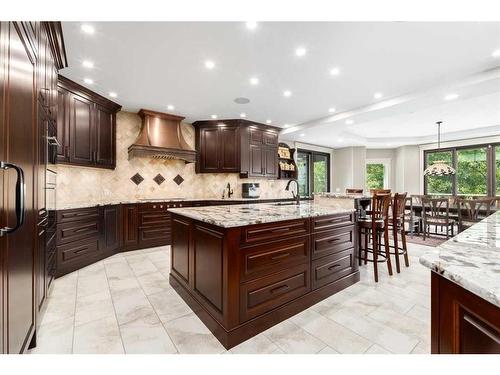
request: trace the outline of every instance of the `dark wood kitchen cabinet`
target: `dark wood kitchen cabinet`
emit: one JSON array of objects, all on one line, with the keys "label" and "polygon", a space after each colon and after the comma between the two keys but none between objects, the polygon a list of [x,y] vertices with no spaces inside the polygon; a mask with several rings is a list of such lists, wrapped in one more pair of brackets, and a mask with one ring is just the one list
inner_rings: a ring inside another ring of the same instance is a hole
[{"label": "dark wood kitchen cabinet", "polygon": [[107,205],[100,207],[101,211],[100,215],[102,218],[102,225],[101,236],[99,246],[105,255],[111,255],[121,247],[122,237],[122,220],[121,205]]},{"label": "dark wood kitchen cabinet", "polygon": [[[56,71],[66,65],[60,22],[0,22],[0,196],[0,298],[0,353],[23,353],[31,346],[36,345],[36,332],[39,310],[46,298],[47,286],[50,281],[46,276],[47,211],[44,193],[46,158],[47,129],[49,123],[54,122],[57,110],[54,77]],[[15,198],[24,196],[24,200]]]},{"label": "dark wood kitchen cabinet", "polygon": [[232,120],[208,121],[198,121],[192,124],[196,127],[196,146],[197,153],[196,173],[240,173],[241,178],[251,177],[278,178],[278,136],[279,128],[240,119]]},{"label": "dark wood kitchen cabinet", "polygon": [[57,163],[114,169],[116,165],[116,113],[120,110],[121,106],[60,75],[58,76],[58,139],[61,145],[58,149]]}]

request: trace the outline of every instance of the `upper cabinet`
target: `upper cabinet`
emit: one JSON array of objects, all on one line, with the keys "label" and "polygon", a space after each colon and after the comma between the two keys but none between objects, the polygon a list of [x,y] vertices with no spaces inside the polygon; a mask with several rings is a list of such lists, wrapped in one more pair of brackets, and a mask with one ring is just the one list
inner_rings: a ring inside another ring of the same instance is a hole
[{"label": "upper cabinet", "polygon": [[241,178],[252,177],[278,178],[278,138],[279,128],[269,126],[239,119],[231,120],[207,121],[199,121],[194,123],[196,130],[196,146],[197,154],[196,173],[229,173],[233,172],[240,173]]},{"label": "upper cabinet", "polygon": [[59,76],[58,90],[57,137],[60,144],[57,154],[57,162],[67,164],[114,169],[116,165],[116,112],[120,110],[121,106],[93,92],[62,76]]}]

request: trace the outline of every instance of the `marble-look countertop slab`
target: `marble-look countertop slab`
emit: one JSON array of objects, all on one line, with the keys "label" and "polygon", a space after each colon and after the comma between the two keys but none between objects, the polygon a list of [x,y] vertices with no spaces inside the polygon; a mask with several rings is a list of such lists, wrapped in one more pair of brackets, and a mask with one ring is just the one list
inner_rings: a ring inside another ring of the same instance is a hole
[{"label": "marble-look countertop slab", "polygon": [[335,207],[330,207],[311,202],[301,202],[301,205],[282,205],[262,203],[257,205],[247,204],[224,206],[174,208],[167,210],[173,213],[225,228],[238,227],[256,224],[275,222],[335,214],[349,212],[354,212],[354,209],[346,209]]},{"label": "marble-look countertop slab", "polygon": [[420,257],[420,263],[471,292],[500,307],[500,210],[485,219]]},{"label": "marble-look countertop slab", "polygon": [[156,199],[145,199],[123,200],[110,199],[108,200],[96,202],[97,201],[87,202],[76,202],[60,204],[57,205],[57,210],[85,208],[109,205],[122,204],[150,203],[175,202],[181,202],[185,201],[192,202],[200,201],[229,202],[241,202],[258,203],[262,201],[278,200],[281,201],[292,201],[292,198],[224,198],[226,199],[218,198],[160,198]]},{"label": "marble-look countertop slab", "polygon": [[316,192],[315,197],[324,198],[347,199],[353,199],[351,200],[362,198],[370,198],[372,197],[362,194],[353,194],[337,193],[333,193],[329,192],[331,193],[317,193]]}]

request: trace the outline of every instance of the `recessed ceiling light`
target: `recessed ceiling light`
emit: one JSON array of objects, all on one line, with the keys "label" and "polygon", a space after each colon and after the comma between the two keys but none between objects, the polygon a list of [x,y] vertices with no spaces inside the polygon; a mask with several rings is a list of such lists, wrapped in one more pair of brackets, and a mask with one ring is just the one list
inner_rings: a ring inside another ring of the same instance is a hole
[{"label": "recessed ceiling light", "polygon": [[460,96],[457,94],[449,94],[444,97],[444,100],[449,101],[457,99]]},{"label": "recessed ceiling light", "polygon": [[81,26],[81,30],[86,33],[89,34],[94,34],[95,30],[96,29],[92,26],[88,24],[82,24]]},{"label": "recessed ceiling light", "polygon": [[304,47],[300,47],[295,50],[295,52],[296,56],[301,57],[305,55],[307,51]]},{"label": "recessed ceiling light", "polygon": [[301,133],[300,135],[301,137],[305,136],[305,133]]},{"label": "recessed ceiling light", "polygon": [[171,104],[169,104],[168,106],[167,104],[167,109],[171,111],[173,111],[175,108],[175,106]]},{"label": "recessed ceiling light", "polygon": [[115,98],[117,97],[117,93],[113,92],[109,92],[109,96]]},{"label": "recessed ceiling light", "polygon": [[337,110],[336,109],[332,107],[333,108],[329,108],[328,111],[329,113],[333,113]]},{"label": "recessed ceiling light", "polygon": [[341,70],[337,67],[335,67],[330,70],[330,75],[334,76],[339,75],[340,71]]},{"label": "recessed ceiling light", "polygon": [[246,114],[245,113],[241,113],[240,116],[242,118],[246,118]]},{"label": "recessed ceiling light", "polygon": [[492,53],[492,57],[500,57],[500,49],[496,50]]},{"label": "recessed ceiling light", "polygon": [[338,138],[338,140],[337,140],[340,144],[341,142],[342,144],[343,140],[342,138]]},{"label": "recessed ceiling light", "polygon": [[82,63],[83,67],[88,68],[90,69],[94,67],[94,63],[92,61],[88,60],[84,60]]},{"label": "recessed ceiling light", "polygon": [[267,120],[266,121],[267,124],[271,124],[272,122],[273,121],[269,119]]},{"label": "recessed ceiling light", "polygon": [[91,84],[90,85],[94,83],[94,81],[92,79],[88,78],[84,78],[84,82],[87,84]]},{"label": "recessed ceiling light", "polygon": [[249,81],[251,85],[255,85],[259,84],[259,79],[256,77],[251,77]]},{"label": "recessed ceiling light", "polygon": [[206,68],[209,69],[213,69],[215,67],[215,63],[214,62],[210,60],[206,60],[205,63],[204,62]]},{"label": "recessed ceiling light", "polygon": [[290,90],[286,90],[283,92],[283,96],[288,97],[289,97],[293,94],[292,93]]},{"label": "recessed ceiling light", "polygon": [[383,94],[379,92],[377,92],[374,94],[374,98],[377,99],[378,99],[382,98]]},{"label": "recessed ceiling light", "polygon": [[355,122],[351,119],[348,119],[344,122],[348,125],[350,125],[354,123]]},{"label": "recessed ceiling light", "polygon": [[247,29],[251,30],[255,30],[257,27],[257,22],[253,21],[247,21],[246,24]]},{"label": "recessed ceiling light", "polygon": [[212,119],[217,119],[217,115],[214,114],[212,115],[211,116]]}]

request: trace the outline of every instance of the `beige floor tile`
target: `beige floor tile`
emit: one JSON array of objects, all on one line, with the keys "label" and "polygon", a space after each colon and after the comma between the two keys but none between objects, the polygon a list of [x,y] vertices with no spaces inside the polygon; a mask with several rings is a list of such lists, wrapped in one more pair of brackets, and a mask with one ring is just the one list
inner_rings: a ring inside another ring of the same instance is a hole
[{"label": "beige floor tile", "polygon": [[129,260],[132,258],[128,257],[127,256],[127,260],[135,275],[139,277],[140,276],[158,272],[158,270],[154,264],[146,257],[142,260],[138,261],[133,261]]},{"label": "beige floor tile", "polygon": [[286,354],[311,354],[316,353],[326,347],[326,344],[303,329],[294,323],[288,320],[286,320],[262,333],[282,349]]},{"label": "beige floor tile", "polygon": [[72,318],[65,319],[56,321],[40,326],[37,332],[37,347],[31,350],[30,353],[35,354],[72,354],[73,338],[73,331],[74,319]]},{"label": "beige floor tile", "polygon": [[211,354],[222,353],[226,351],[222,345],[211,333],[208,329],[194,314],[191,314],[166,323],[164,325],[169,335],[180,353],[203,354]]},{"label": "beige floor tile", "polygon": [[74,333],[73,352],[76,354],[120,354],[124,353],[124,350],[116,318],[114,317],[109,317],[75,327]]},{"label": "beige floor tile", "polygon": [[162,324],[159,321],[157,324],[151,325],[142,325],[127,323],[119,327],[126,354],[169,354],[178,353],[173,343]]},{"label": "beige floor tile", "polygon": [[230,349],[230,352],[234,354],[268,354],[276,352],[276,350],[281,350],[279,347],[263,334],[260,334]]},{"label": "beige floor tile", "polygon": [[291,318],[292,321],[315,337],[321,340],[340,353],[353,354],[359,354],[364,352],[373,344],[369,340],[357,334],[351,330],[335,322],[328,319],[311,309],[309,309]]},{"label": "beige floor tile", "polygon": [[44,325],[63,320],[70,318],[74,318],[75,313],[75,309],[76,295],[71,295],[66,298],[60,297],[52,297],[48,298],[46,302],[47,306],[46,310],[41,322],[41,325]]},{"label": "beige floor tile", "polygon": [[128,290],[135,289],[140,289],[141,287],[136,277],[134,276],[129,276],[127,277],[108,277],[108,285],[111,293],[116,293]]},{"label": "beige floor tile", "polygon": [[109,290],[106,288],[101,292],[94,294],[77,298],[75,316],[75,326],[87,323],[96,320],[115,315],[115,312]]},{"label": "beige floor tile", "polygon": [[78,277],[87,276],[100,276],[104,275],[104,266],[103,262],[100,261],[92,264],[77,271],[78,275]]},{"label": "beige floor tile", "polygon": [[99,293],[103,288],[107,286],[107,278],[104,272],[102,274],[91,276],[78,276],[77,293],[78,297],[81,297],[93,294]]},{"label": "beige floor tile", "polygon": [[332,348],[328,346],[326,347],[319,352],[317,353],[320,354],[341,354]]},{"label": "beige floor tile", "polygon": [[142,288],[146,295],[150,295],[156,293],[172,289],[167,278],[160,272],[154,272],[146,275],[138,276],[137,278]]},{"label": "beige floor tile", "polygon": [[170,321],[178,318],[192,313],[192,311],[189,307],[176,292],[172,288],[170,290],[158,293],[153,294],[148,296],[148,298],[159,317],[164,324]]},{"label": "beige floor tile", "polygon": [[112,298],[118,322],[121,325],[134,322],[137,324],[148,325],[156,324],[160,322],[157,315],[151,305],[149,301],[141,289],[130,289],[112,293]]},{"label": "beige floor tile", "polygon": [[374,344],[364,353],[367,354],[393,354],[380,346],[376,344]]},{"label": "beige floor tile", "polygon": [[420,305],[416,304],[413,308],[408,311],[406,315],[410,317],[420,321],[424,323],[428,323],[430,322],[431,314],[430,309],[425,308]]},{"label": "beige floor tile", "polygon": [[430,342],[419,342],[416,346],[411,353],[414,354],[431,354],[431,349]]},{"label": "beige floor tile", "polygon": [[112,278],[121,278],[134,277],[134,274],[128,263],[125,259],[126,258],[120,258],[124,260],[111,263],[106,263],[104,264],[106,272],[107,277],[111,279]]}]

